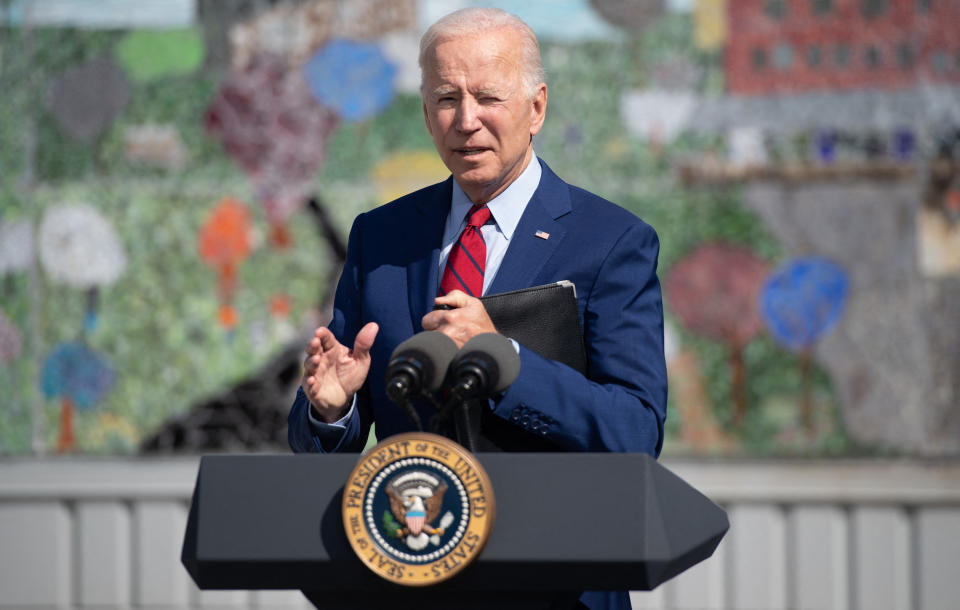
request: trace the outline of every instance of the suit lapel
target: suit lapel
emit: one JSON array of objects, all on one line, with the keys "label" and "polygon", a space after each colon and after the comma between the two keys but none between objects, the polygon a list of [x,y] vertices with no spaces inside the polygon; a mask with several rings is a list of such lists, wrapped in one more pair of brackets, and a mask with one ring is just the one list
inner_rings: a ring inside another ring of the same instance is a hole
[{"label": "suit lapel", "polygon": [[529,287],[533,285],[544,264],[558,248],[566,232],[560,218],[570,212],[571,208],[568,186],[553,173],[546,164],[541,161],[542,171],[540,184],[527,206],[514,233],[497,274],[487,293],[495,294]]},{"label": "suit lapel", "polygon": [[412,226],[397,229],[405,232],[403,239],[410,250],[429,250],[430,256],[410,256],[410,262],[407,266],[407,295],[412,324],[415,332],[422,331],[421,320],[432,308],[438,284],[438,265],[444,225],[449,209],[452,192],[452,177],[439,185],[433,196],[421,198],[415,205],[419,214]]},{"label": "suit lapel", "polygon": [[[526,288],[532,286],[546,261],[556,252],[567,230],[559,220],[571,210],[569,187],[541,160],[542,173],[540,184],[527,206],[514,233],[496,276],[487,293],[493,294]],[[397,229],[404,231],[403,241],[410,252],[417,251],[419,255],[411,255],[407,267],[407,296],[414,332],[422,331],[421,320],[432,308],[438,284],[438,264],[444,225],[449,209],[452,193],[452,176],[428,196],[420,198],[415,205],[419,215],[410,226]],[[537,234],[549,236],[544,239]]]}]

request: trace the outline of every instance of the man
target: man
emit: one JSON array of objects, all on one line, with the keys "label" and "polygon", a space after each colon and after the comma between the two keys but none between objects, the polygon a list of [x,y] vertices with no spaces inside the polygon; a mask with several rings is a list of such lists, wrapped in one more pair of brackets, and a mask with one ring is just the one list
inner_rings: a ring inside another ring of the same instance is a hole
[{"label": "man", "polygon": [[[374,420],[379,439],[413,428],[405,414],[385,398],[384,377],[389,356],[397,345],[421,330],[439,330],[461,345],[478,333],[496,331],[476,293],[493,294],[563,280],[575,283],[588,360],[587,376],[517,345],[521,366],[518,380],[490,404],[494,421],[565,450],[660,452],[666,401],[661,295],[655,271],[659,246],[655,231],[627,211],[562,181],[533,153],[532,138],[543,126],[548,98],[537,40],[531,29],[513,15],[494,9],[465,9],[442,18],[423,35],[420,53],[423,107],[427,129],[452,177],[357,217],[350,233],[347,261],[337,290],[331,326],[318,329],[308,346],[302,385],[289,417],[289,441],[295,451],[359,451]],[[456,276],[454,260],[473,248],[463,244],[482,235],[483,269],[475,278]],[[587,594],[581,599],[590,607],[628,607],[625,593]],[[430,421],[430,406],[419,405],[421,420]]]}]

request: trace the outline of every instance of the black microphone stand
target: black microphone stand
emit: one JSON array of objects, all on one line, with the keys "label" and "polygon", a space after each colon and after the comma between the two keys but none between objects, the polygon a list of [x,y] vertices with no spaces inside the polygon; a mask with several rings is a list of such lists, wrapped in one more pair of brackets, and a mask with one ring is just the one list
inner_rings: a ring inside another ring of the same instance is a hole
[{"label": "black microphone stand", "polygon": [[391,401],[400,407],[415,426],[418,431],[423,431],[422,422],[420,417],[413,404],[408,397],[409,378],[402,376],[398,376],[392,383],[387,386],[386,392]]},{"label": "black microphone stand", "polygon": [[481,411],[486,400],[482,395],[483,389],[487,387],[489,379],[488,373],[484,368],[473,363],[467,363],[459,371],[460,376],[457,382],[450,390],[450,395],[444,410],[453,412],[456,440],[469,451],[473,453],[477,451],[477,435],[481,417]]},{"label": "black microphone stand", "polygon": [[457,407],[454,413],[455,427],[457,441],[469,451],[474,454],[477,450],[477,425],[479,422],[480,409],[484,401],[476,399],[471,400],[463,400]]},{"label": "black microphone stand", "polygon": [[417,431],[423,431],[422,423],[421,419],[412,402],[409,399],[405,398],[396,404],[398,404],[416,428]]}]

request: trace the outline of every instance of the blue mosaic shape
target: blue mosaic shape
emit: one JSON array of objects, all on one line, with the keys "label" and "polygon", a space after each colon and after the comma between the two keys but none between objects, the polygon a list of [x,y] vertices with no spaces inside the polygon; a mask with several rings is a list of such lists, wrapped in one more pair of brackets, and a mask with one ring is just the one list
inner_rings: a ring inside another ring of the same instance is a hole
[{"label": "blue mosaic shape", "polygon": [[846,271],[834,262],[820,257],[809,257],[792,260],[770,274],[764,284],[760,299],[760,312],[770,333],[777,342],[795,352],[806,350],[819,338],[832,329],[842,316],[849,294],[849,280]]},{"label": "blue mosaic shape", "polygon": [[334,110],[344,120],[353,122],[362,121],[375,115],[390,104],[394,96],[394,82],[398,70],[385,56],[376,44],[360,42],[347,39],[333,39],[321,48],[304,64],[303,74],[313,96],[323,105]]},{"label": "blue mosaic shape", "polygon": [[115,377],[113,370],[100,356],[82,342],[60,343],[47,358],[44,364],[41,377],[42,390],[46,398],[69,397],[78,408],[89,408],[97,404],[113,386]]}]

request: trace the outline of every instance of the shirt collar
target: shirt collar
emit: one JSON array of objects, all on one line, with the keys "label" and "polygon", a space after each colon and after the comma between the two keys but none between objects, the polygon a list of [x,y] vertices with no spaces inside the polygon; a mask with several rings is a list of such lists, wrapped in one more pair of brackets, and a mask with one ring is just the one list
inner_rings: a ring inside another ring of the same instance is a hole
[{"label": "shirt collar", "polygon": [[[537,155],[533,153],[527,166],[515,180],[501,193],[487,204],[493,219],[505,237],[510,240],[526,207],[539,185],[542,171]],[[469,209],[474,205],[457,183],[453,180],[451,211],[448,217],[448,224],[455,223],[462,229]]]}]

